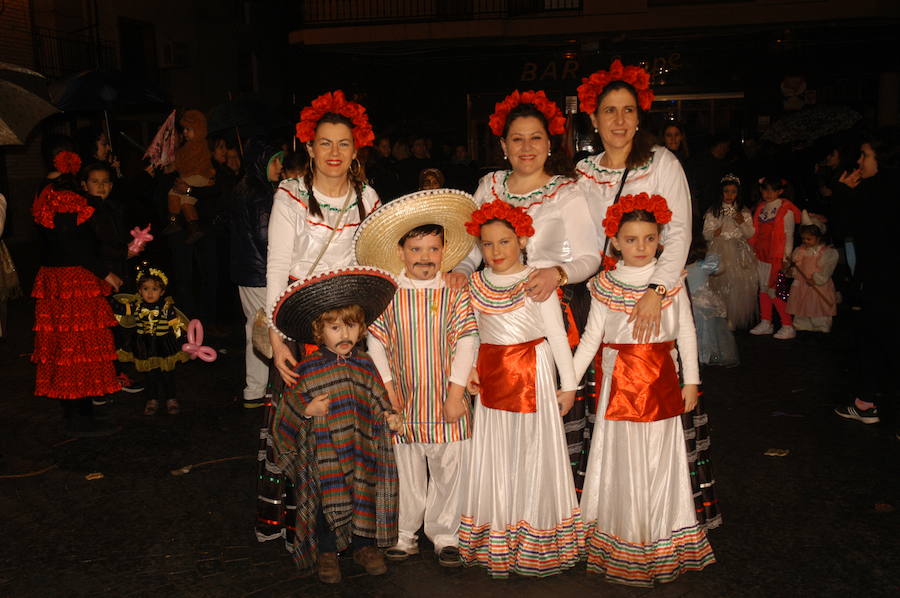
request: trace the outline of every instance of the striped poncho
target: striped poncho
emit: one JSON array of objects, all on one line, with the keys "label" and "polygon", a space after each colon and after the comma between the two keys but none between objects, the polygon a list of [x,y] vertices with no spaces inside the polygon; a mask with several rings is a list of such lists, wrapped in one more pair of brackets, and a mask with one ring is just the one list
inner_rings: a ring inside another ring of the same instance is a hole
[{"label": "striped poncho", "polygon": [[471,423],[468,412],[455,423],[444,421],[443,404],[447,397],[449,378],[458,343],[464,337],[477,335],[477,325],[466,289],[436,288],[399,288],[387,310],[369,327],[369,333],[385,347],[394,381],[403,404],[406,421],[405,432],[395,437],[395,443],[441,443],[465,440],[470,437]]},{"label": "striped poncho", "polygon": [[[277,465],[293,483],[296,494],[296,531],[292,553],[299,569],[310,570],[315,566],[318,554],[317,545],[316,514],[320,506],[329,525],[336,534],[338,551],[348,548],[352,535],[376,539],[378,546],[393,546],[397,540],[397,512],[398,490],[397,474],[389,428],[385,420],[385,411],[390,408],[384,387],[373,363],[367,354],[357,351],[345,359],[322,347],[300,362],[294,370],[300,375],[298,383],[283,394],[274,417],[272,435]],[[328,394],[330,400],[328,416],[307,418],[303,414],[310,400],[321,394]]]}]

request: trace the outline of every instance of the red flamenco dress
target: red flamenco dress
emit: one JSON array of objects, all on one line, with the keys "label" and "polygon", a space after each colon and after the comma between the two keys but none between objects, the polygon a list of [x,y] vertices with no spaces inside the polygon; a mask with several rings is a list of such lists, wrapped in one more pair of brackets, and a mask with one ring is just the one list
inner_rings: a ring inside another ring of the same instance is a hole
[{"label": "red flamenco dress", "polygon": [[116,355],[111,327],[116,325],[110,306],[104,298],[113,288],[103,279],[108,273],[97,253],[97,241],[88,222],[94,211],[83,197],[73,191],[58,189],[51,185],[46,186],[33,204],[33,214],[41,240],[41,264],[35,280],[32,296],[36,299],[35,316],[35,345],[32,360],[37,366],[35,395],[60,399],[76,399],[106,395],[119,390],[114,364]]}]

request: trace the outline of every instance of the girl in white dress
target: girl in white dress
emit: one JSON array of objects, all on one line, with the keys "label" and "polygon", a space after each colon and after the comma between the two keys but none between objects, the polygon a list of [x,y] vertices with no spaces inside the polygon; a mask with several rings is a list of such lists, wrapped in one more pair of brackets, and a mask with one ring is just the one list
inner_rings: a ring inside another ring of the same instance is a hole
[{"label": "girl in white dress", "polygon": [[[527,297],[525,286],[534,269],[523,264],[521,251],[534,231],[531,218],[521,209],[496,200],[476,211],[467,226],[469,233],[478,236],[487,269],[472,276],[469,286],[481,341],[478,359],[468,390],[480,393],[475,410],[470,474],[464,496],[459,537],[459,551],[465,564],[485,566],[493,577],[504,578],[511,572],[531,576],[552,575],[574,566],[584,553],[583,530],[560,416],[572,408],[577,384],[558,299],[554,293],[540,304]],[[556,390],[557,369],[561,390]]]},{"label": "girl in white dress", "polygon": [[[685,571],[702,569],[715,560],[704,530],[698,524],[688,470],[684,435],[680,414],[696,407],[699,376],[696,339],[689,301],[682,282],[662,295],[660,329],[646,342],[636,342],[629,318],[657,268],[656,258],[661,228],[673,216],[662,196],[627,195],[607,210],[603,228],[621,257],[615,269],[602,272],[588,283],[593,302],[587,326],[574,359],[576,376],[585,372],[603,342],[598,386],[600,399],[581,504],[586,532],[588,570],[605,576],[608,581],[637,586],[652,586],[654,582],[672,581]],[[680,389],[676,361],[681,358],[684,387]]]},{"label": "girl in white dress", "polygon": [[747,240],[754,235],[753,217],[750,210],[744,207],[741,196],[741,180],[733,174],[728,174],[720,180],[721,200],[704,214],[703,235],[708,243],[709,253],[719,255],[721,259],[720,271],[709,279],[709,287],[725,301],[728,322],[731,329],[748,329],[756,321],[758,281],[755,255]]}]

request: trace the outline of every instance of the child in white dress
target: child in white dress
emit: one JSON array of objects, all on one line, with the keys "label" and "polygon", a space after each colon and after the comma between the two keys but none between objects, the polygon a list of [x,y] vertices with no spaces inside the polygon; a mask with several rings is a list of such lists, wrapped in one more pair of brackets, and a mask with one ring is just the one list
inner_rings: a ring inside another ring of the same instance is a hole
[{"label": "child in white dress", "polygon": [[[584,373],[603,342],[597,386],[600,399],[581,503],[586,532],[588,569],[613,582],[644,587],[676,579],[683,571],[700,570],[715,561],[703,528],[699,527],[689,478],[684,433],[679,415],[694,408],[697,402],[699,375],[696,339],[689,300],[681,284],[663,294],[660,329],[649,343],[635,344],[630,316],[638,299],[646,290],[656,265],[660,229],[672,216],[663,197],[642,195],[624,197],[607,210],[604,228],[621,258],[614,270],[601,272],[588,283],[593,299],[587,327],[574,359],[576,376]],[[684,386],[680,388],[676,365],[680,355]]]},{"label": "child in white dress", "polygon": [[[522,262],[522,250],[533,231],[530,215],[502,201],[494,201],[475,211],[467,229],[478,237],[487,268],[472,275],[469,288],[481,339],[477,366],[469,386],[470,392],[479,392],[472,436],[472,463],[464,496],[458,546],[464,564],[485,566],[493,577],[504,578],[511,572],[529,576],[549,576],[573,567],[583,555],[584,541],[581,520],[561,417],[572,408],[577,384],[561,312],[556,294],[539,304],[525,296],[525,282],[532,270]],[[557,369],[562,390],[556,391]]]}]

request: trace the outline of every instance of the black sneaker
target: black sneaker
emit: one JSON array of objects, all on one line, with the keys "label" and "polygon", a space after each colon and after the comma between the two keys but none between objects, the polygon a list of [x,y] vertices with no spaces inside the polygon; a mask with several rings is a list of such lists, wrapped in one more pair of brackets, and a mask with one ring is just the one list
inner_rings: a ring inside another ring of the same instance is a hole
[{"label": "black sneaker", "polygon": [[834,409],[834,412],[838,415],[844,418],[856,420],[866,424],[874,424],[880,422],[880,420],[877,407],[863,410],[858,408],[853,404],[849,404]]},{"label": "black sneaker", "polygon": [[455,546],[446,546],[440,550],[437,556],[439,565],[443,567],[454,568],[462,566],[462,562],[458,548]]},{"label": "black sneaker", "polygon": [[261,407],[265,407],[269,401],[266,397],[261,397],[254,399],[243,399],[243,407],[246,409],[256,409]]},{"label": "black sneaker", "polygon": [[144,391],[144,387],[133,380],[125,373],[120,373],[117,377],[121,390],[127,393],[138,393]]}]

